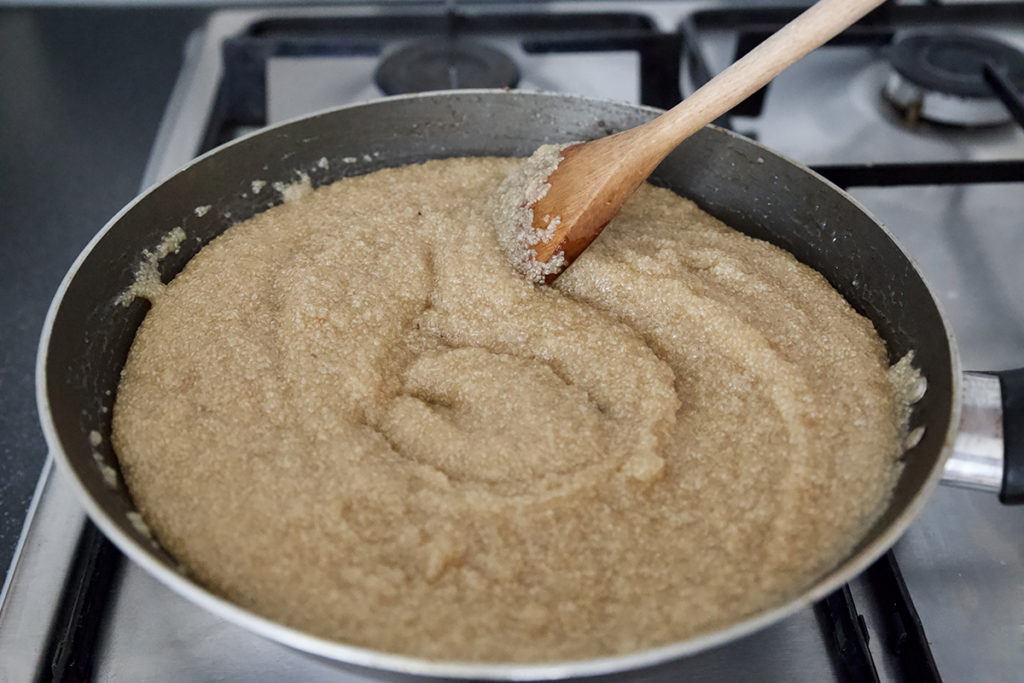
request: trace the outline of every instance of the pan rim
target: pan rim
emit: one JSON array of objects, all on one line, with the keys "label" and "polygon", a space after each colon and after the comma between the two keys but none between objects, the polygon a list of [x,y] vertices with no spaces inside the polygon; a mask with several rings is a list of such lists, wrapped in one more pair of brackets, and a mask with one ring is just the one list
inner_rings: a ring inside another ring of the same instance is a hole
[{"label": "pan rim", "polygon": [[[875,223],[895,245],[927,289],[945,331],[950,357],[950,419],[938,457],[929,475],[884,532],[820,578],[798,597],[722,628],[681,641],[628,654],[587,659],[531,663],[430,660],[360,647],[326,639],[263,617],[216,594],[172,568],[124,530],[100,507],[76,472],[62,446],[49,406],[47,386],[47,360],[54,324],[65,295],[80,268],[96,246],[121,218],[166,182],[226,148],[304,120],[348,110],[379,106],[386,102],[471,95],[562,100],[608,104],[606,100],[556,93],[530,93],[485,89],[475,89],[401,95],[327,109],[263,128],[209,150],[144,190],[110,219],[90,240],[72,263],[51,300],[42,328],[36,360],[35,381],[37,408],[47,447],[91,519],[120,550],[168,588],[201,607],[235,625],[298,650],[344,664],[414,676],[498,680],[537,680],[603,675],[651,667],[701,652],[748,635],[779,621],[816,602],[856,576],[896,543],[930,499],[938,484],[958,430],[961,408],[961,371],[958,350],[948,319],[918,266],[885,225],[848,193],[802,164],[759,143],[722,128],[711,126],[792,164],[841,195]],[[624,107],[660,113],[659,108],[615,102]]]}]

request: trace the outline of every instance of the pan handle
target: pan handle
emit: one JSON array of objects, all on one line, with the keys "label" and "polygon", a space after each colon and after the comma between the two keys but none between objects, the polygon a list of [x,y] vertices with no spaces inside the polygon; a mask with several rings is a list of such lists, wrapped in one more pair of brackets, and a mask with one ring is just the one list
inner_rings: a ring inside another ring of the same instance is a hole
[{"label": "pan handle", "polygon": [[1020,369],[1008,370],[997,373],[1000,379],[1002,398],[1003,416],[1004,472],[1000,500],[1007,504],[1024,504],[1024,368]]},{"label": "pan handle", "polygon": [[943,476],[943,483],[972,488],[999,492],[1000,501],[1006,504],[1024,504],[1024,368],[993,373],[965,372],[963,379],[963,408],[959,433],[951,456],[947,462]]}]

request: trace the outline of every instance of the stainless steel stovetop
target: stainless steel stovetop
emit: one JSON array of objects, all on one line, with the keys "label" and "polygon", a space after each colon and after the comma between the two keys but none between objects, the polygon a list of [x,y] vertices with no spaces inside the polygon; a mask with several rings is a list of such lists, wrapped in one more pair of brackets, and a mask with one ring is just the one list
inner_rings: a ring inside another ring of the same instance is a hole
[{"label": "stainless steel stovetop", "polygon": [[[1000,507],[992,495],[944,487],[896,547],[895,554],[928,639],[939,673],[947,680],[1017,681],[1024,666],[1024,510]],[[854,187],[850,192],[886,223],[917,263],[939,298],[957,336],[965,369],[990,370],[1024,366],[1024,240],[1022,178],[1018,182]],[[759,116],[733,118],[732,126],[809,165],[1024,158],[1024,132],[1014,124],[976,130],[922,124],[911,128],[879,96],[887,74],[883,46],[871,44],[822,49],[782,75],[769,89]],[[96,681],[305,680],[373,680],[267,641],[222,621],[170,592],[134,565],[122,563],[91,654]],[[37,671],[86,518],[60,473],[46,464],[0,608],[0,681],[31,680]],[[143,187],[168,175],[212,142],[208,122],[214,115],[221,80],[229,70],[222,59],[224,41],[277,21],[322,21],[421,12],[436,18],[442,8],[422,10],[392,6],[219,12],[187,44],[185,63],[154,146]],[[711,679],[840,680],[850,677],[836,661],[818,612],[810,608],[762,632],[646,675],[645,680]],[[372,79],[378,56],[272,55],[266,62],[263,123],[272,123],[330,106],[379,97]],[[600,97],[638,101],[640,56],[627,49],[592,54],[525,49],[518,39],[494,36],[489,40],[510,54],[521,70],[520,88],[569,91]],[[656,31],[673,34],[686,19],[693,30],[698,10],[715,3],[565,3],[529,7],[536,12],[622,12],[647,16]],[[850,585],[881,680],[901,678],[880,626],[886,615],[861,578]],[[696,39],[713,72],[731,60],[737,39],[734,31],[713,21]],[[1024,47],[1024,14],[1013,24],[981,21],[982,29]],[[503,12],[508,6],[473,6],[473,13]],[[692,69],[683,68],[682,92],[692,89]],[[239,120],[231,133],[243,132],[260,123]]]}]

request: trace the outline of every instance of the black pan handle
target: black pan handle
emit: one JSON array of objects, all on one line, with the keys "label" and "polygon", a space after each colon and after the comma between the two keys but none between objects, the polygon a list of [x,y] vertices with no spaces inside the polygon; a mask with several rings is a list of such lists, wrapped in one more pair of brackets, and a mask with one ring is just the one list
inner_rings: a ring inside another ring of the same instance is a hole
[{"label": "black pan handle", "polygon": [[1002,403],[1004,463],[1002,485],[999,495],[1000,501],[1005,504],[1024,504],[1024,368],[994,373],[999,377],[1002,399]]},{"label": "black pan handle", "polygon": [[943,483],[998,493],[1000,501],[1005,504],[1024,504],[1024,369],[995,372],[964,372],[962,386],[962,410],[958,433],[951,457],[947,460],[943,477]]}]

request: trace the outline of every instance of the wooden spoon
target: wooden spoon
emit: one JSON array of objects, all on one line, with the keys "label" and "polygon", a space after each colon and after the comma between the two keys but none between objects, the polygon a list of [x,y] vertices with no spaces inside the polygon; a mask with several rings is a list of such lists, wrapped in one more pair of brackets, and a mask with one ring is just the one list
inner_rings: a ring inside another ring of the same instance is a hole
[{"label": "wooden spoon", "polygon": [[[562,151],[562,159],[547,180],[550,187],[545,195],[532,204],[532,228],[539,233],[549,230],[553,218],[558,218],[550,239],[543,239],[532,246],[536,261],[545,264],[557,254],[563,255],[565,268],[591,243],[660,162],[685,139],[751,95],[791,64],[838,34],[885,0],[821,0],[676,106],[648,123],[598,140],[572,145]],[[558,276],[558,271],[544,276],[548,284]]]}]

